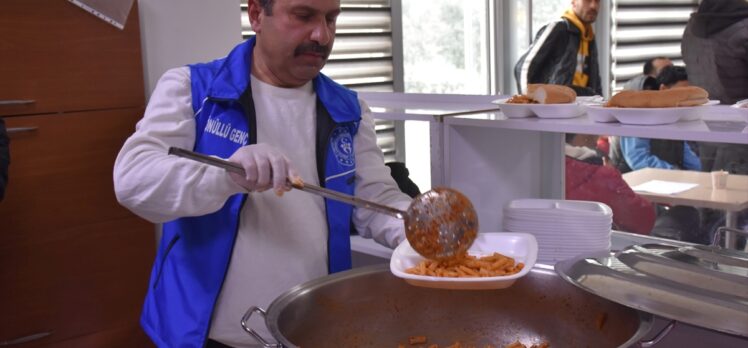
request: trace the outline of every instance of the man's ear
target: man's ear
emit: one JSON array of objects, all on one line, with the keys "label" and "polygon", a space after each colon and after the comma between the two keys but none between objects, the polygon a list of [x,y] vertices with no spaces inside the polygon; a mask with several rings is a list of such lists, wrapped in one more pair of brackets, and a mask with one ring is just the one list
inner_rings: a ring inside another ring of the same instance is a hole
[{"label": "man's ear", "polygon": [[249,0],[248,5],[248,13],[249,21],[251,25],[252,29],[255,33],[261,33],[261,28],[262,18],[265,14],[261,5],[260,5],[258,0]]}]

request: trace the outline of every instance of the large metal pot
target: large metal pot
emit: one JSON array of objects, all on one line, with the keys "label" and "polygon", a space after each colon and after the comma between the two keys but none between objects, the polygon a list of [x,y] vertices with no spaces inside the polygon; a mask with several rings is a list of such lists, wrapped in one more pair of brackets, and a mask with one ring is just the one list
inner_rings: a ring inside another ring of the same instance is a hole
[{"label": "large metal pot", "polygon": [[[601,298],[579,289],[563,280],[550,268],[536,268],[509,288],[498,290],[446,290],[415,287],[392,275],[386,265],[378,265],[349,271],[313,280],[292,289],[278,297],[266,311],[256,307],[251,308],[242,320],[242,325],[266,347],[361,347],[394,348],[407,343],[410,336],[425,335],[430,343],[444,347],[457,342],[483,347],[488,344],[500,347],[518,340],[527,345],[547,341],[554,347],[627,347],[639,341],[651,328],[652,316]],[[266,343],[250,328],[245,325],[254,312],[264,316],[267,327],[278,343]]]}]

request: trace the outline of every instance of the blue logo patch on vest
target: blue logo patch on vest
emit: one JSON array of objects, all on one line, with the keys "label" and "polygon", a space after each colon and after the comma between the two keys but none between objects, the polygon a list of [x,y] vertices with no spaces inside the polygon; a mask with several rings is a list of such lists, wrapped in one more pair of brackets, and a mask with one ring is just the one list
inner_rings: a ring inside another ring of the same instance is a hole
[{"label": "blue logo patch on vest", "polygon": [[331,134],[331,143],[334,154],[339,164],[346,166],[355,166],[355,158],[353,148],[353,140],[349,130],[347,127],[336,127]]}]

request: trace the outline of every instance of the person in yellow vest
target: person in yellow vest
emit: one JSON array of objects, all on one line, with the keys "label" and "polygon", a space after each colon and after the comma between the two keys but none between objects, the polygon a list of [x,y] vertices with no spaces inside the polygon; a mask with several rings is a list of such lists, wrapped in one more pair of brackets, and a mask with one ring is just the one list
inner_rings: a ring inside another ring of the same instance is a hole
[{"label": "person in yellow vest", "polygon": [[563,14],[560,19],[547,24],[539,30],[534,41],[516,64],[514,72],[519,92],[524,94],[528,84],[537,83],[546,83],[570,86],[581,96],[602,95],[602,90],[597,51],[592,25],[597,18],[600,0],[572,0],[570,9]]}]

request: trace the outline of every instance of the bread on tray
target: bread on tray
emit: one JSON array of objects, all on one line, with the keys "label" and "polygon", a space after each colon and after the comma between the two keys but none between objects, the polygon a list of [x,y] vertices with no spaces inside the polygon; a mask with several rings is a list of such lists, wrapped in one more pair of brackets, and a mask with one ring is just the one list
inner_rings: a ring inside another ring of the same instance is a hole
[{"label": "bread on tray", "polygon": [[572,89],[566,86],[547,84],[529,84],[527,94],[523,95],[514,95],[505,102],[512,104],[566,104],[573,103],[576,99],[576,92]]},{"label": "bread on tray", "polygon": [[527,96],[541,104],[564,104],[573,103],[576,99],[577,96],[575,91],[567,86],[547,84],[529,84],[528,87]]},{"label": "bread on tray", "polygon": [[624,90],[614,95],[605,106],[611,107],[634,108],[657,108],[678,107],[695,106],[704,104],[708,102],[708,92],[699,87],[692,86],[686,87],[678,87],[670,89],[654,91],[648,90],[642,91]]}]

